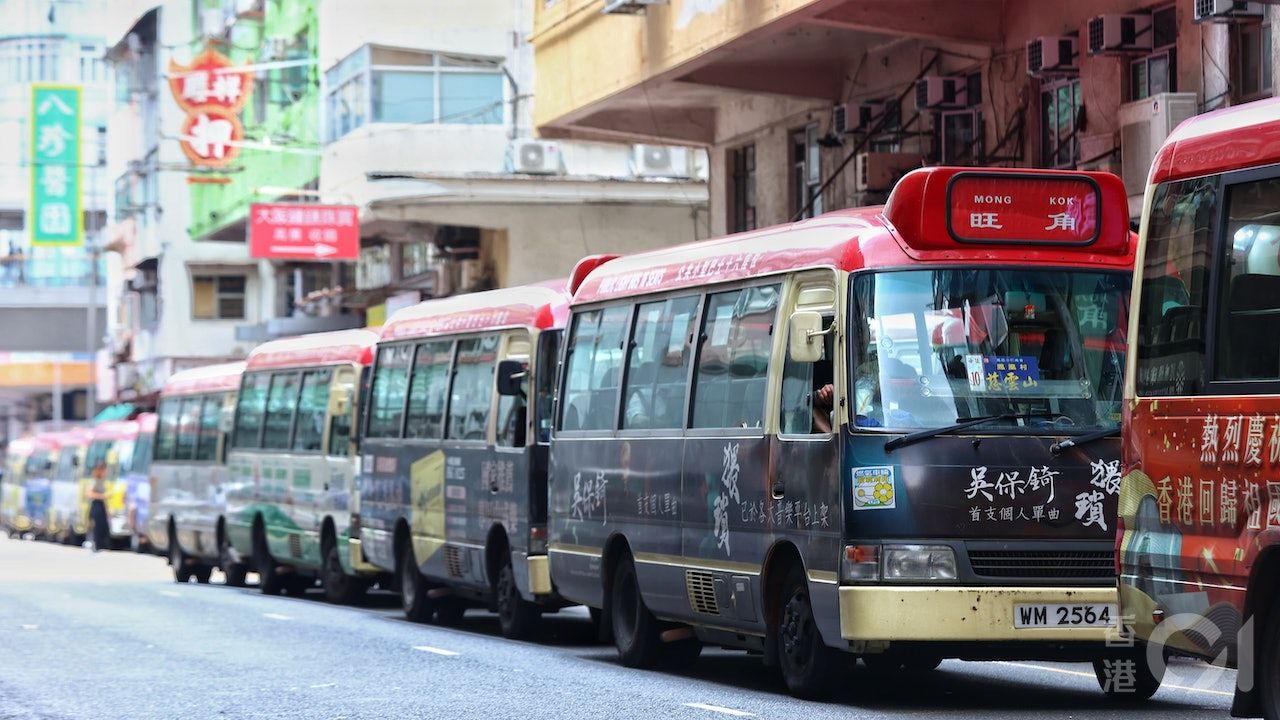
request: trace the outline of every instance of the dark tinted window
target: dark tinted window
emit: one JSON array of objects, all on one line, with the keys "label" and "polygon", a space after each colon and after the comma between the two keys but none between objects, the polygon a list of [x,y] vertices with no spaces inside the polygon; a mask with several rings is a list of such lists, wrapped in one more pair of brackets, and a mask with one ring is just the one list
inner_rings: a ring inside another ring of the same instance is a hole
[{"label": "dark tinted window", "polygon": [[380,347],[378,354],[377,367],[372,385],[372,393],[367,431],[369,437],[400,437],[405,401],[405,394],[413,349],[412,345],[402,344]]},{"label": "dark tinted window", "polygon": [[698,305],[698,297],[672,298],[637,306],[634,330],[629,347],[626,384],[623,394],[624,402],[623,429],[668,429],[682,427],[685,403],[690,349],[690,337]]},{"label": "dark tinted window", "polygon": [[196,460],[196,451],[199,431],[202,397],[194,396],[183,400],[178,420],[177,437],[177,443],[175,459],[184,460]]},{"label": "dark tinted window", "polygon": [[162,400],[159,407],[157,427],[155,458],[161,460],[167,460],[172,459],[176,444],[177,423],[181,405],[181,400],[173,398]]},{"label": "dark tinted window", "polygon": [[276,375],[272,377],[267,398],[267,405],[264,426],[262,447],[266,449],[289,449],[291,429],[300,389],[300,373],[294,372]]},{"label": "dark tinted window", "polygon": [[445,406],[448,393],[449,373],[453,350],[453,341],[438,341],[418,345],[412,376],[409,388],[408,415],[406,423],[405,437],[439,439],[443,434]]},{"label": "dark tinted window", "polygon": [[198,438],[196,450],[196,460],[211,461],[216,459],[218,441],[220,433],[219,428],[222,404],[222,395],[211,395],[203,397],[203,403],[198,430]]},{"label": "dark tinted window", "polygon": [[1215,380],[1280,380],[1280,177],[1227,186],[1226,191],[1227,224],[1225,238],[1231,244],[1224,258],[1225,266],[1218,304],[1219,321],[1215,347]]},{"label": "dark tinted window", "polygon": [[495,335],[481,338],[473,338],[459,341],[451,388],[449,412],[448,437],[453,439],[484,440],[493,388],[493,377],[498,339]]},{"label": "dark tinted window", "polygon": [[233,446],[240,448],[255,448],[259,447],[264,412],[266,408],[267,390],[270,380],[269,373],[256,373],[245,377],[240,390],[237,402]]},{"label": "dark tinted window", "polygon": [[694,387],[692,428],[759,428],[762,424],[769,357],[772,351],[772,330],[778,302],[778,286],[770,285],[708,295]]},{"label": "dark tinted window", "polygon": [[569,344],[563,396],[561,402],[561,427],[565,430],[609,430],[614,429],[617,415],[617,394],[623,362],[623,342],[626,335],[629,307],[611,307],[575,314]]},{"label": "dark tinted window", "polygon": [[326,369],[303,372],[301,393],[299,399],[293,443],[293,450],[303,452],[319,452],[322,447],[324,425],[328,407],[331,371]]}]

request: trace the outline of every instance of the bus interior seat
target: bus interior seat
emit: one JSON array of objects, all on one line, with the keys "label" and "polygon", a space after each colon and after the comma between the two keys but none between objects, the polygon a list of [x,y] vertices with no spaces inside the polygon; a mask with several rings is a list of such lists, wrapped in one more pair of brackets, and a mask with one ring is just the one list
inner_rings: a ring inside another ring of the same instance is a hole
[{"label": "bus interior seat", "polygon": [[1233,279],[1231,283],[1225,331],[1226,343],[1220,356],[1228,366],[1231,377],[1241,379],[1275,378],[1280,371],[1280,342],[1276,341],[1280,333],[1280,276],[1263,274],[1244,274]]}]

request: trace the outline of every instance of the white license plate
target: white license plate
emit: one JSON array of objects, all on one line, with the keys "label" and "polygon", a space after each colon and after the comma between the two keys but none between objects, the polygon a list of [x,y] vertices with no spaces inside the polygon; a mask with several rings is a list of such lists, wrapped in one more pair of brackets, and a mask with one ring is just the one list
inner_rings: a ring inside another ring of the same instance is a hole
[{"label": "white license plate", "polygon": [[1117,619],[1117,606],[1112,604],[1015,604],[1013,613],[1014,627],[1019,629],[1032,628],[1114,627]]}]

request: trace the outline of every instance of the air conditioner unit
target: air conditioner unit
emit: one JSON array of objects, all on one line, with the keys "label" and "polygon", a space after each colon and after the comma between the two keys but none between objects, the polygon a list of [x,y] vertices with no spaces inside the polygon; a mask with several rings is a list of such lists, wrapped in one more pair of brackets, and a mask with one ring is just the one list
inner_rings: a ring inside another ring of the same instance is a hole
[{"label": "air conditioner unit", "polygon": [[1152,17],[1145,14],[1125,14],[1121,15],[1101,15],[1091,18],[1088,22],[1088,52],[1092,55],[1108,53],[1134,53],[1151,51],[1153,44]]},{"label": "air conditioner unit", "polygon": [[1194,6],[1194,22],[1207,22],[1224,21],[1236,18],[1255,18],[1263,16],[1263,7],[1261,2],[1249,2],[1241,0],[1193,0]]},{"label": "air conditioner unit", "polygon": [[1144,192],[1149,170],[1157,152],[1173,129],[1181,122],[1197,114],[1196,93],[1161,93],[1145,99],[1120,105],[1119,114],[1122,170],[1121,174],[1128,196],[1141,196]]},{"label": "air conditioner unit", "polygon": [[1079,73],[1077,41],[1075,37],[1063,37],[1041,36],[1028,42],[1026,48],[1026,66],[1028,76],[1043,77],[1064,74]]},{"label": "air conditioner unit", "polygon": [[633,14],[642,13],[648,6],[661,4],[665,4],[668,0],[605,0],[602,10],[602,14]]},{"label": "air conditioner unit", "polygon": [[967,81],[965,77],[959,76],[927,76],[917,81],[916,88],[916,104],[918,110],[933,109],[963,108],[968,106],[967,97]]},{"label": "air conditioner unit", "polygon": [[908,172],[921,166],[922,160],[920,155],[912,153],[891,153],[865,152],[857,155],[855,159],[855,191],[860,192],[886,192],[892,189],[898,180]]},{"label": "air conditioner unit", "polygon": [[515,173],[550,175],[563,174],[562,158],[558,144],[554,142],[530,139],[520,139],[512,142],[511,151],[513,169]]},{"label": "air conditioner unit", "polygon": [[638,177],[654,177],[687,178],[691,176],[689,152],[687,148],[656,145],[637,145],[633,147],[632,168],[633,174]]},{"label": "air conditioner unit", "polygon": [[881,100],[856,103],[847,103],[835,106],[833,121],[834,126],[833,130],[837,134],[868,132],[879,126],[887,130],[892,123],[892,116],[886,119],[886,113],[892,113],[893,100]]}]

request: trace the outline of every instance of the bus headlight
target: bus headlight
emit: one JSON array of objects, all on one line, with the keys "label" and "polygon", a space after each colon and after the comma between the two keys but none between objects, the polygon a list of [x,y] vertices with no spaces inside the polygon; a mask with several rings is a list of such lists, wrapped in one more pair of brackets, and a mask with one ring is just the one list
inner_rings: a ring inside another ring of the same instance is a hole
[{"label": "bus headlight", "polygon": [[955,554],[952,548],[945,546],[921,545],[885,545],[883,549],[883,580],[888,581],[951,581],[957,578]]}]

